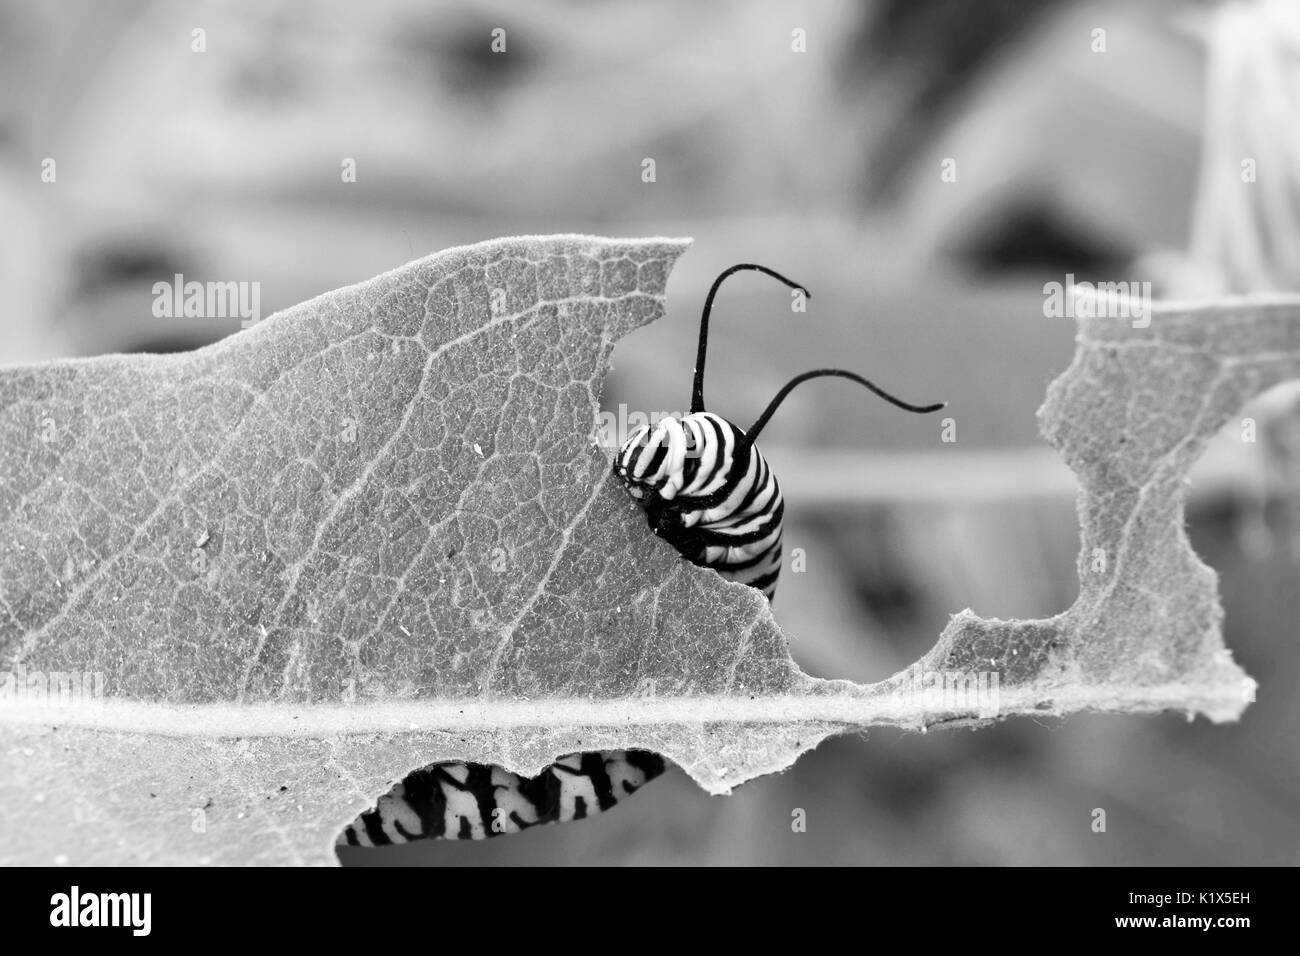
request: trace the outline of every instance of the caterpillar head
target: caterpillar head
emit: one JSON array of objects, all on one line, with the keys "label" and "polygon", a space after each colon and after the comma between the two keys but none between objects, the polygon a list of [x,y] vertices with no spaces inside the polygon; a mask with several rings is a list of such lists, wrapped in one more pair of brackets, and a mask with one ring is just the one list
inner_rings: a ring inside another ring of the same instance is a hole
[{"label": "caterpillar head", "polygon": [[639,426],[628,435],[613,463],[614,474],[633,498],[643,502],[655,494],[666,501],[674,498],[685,482],[687,465],[702,443],[696,415],[680,419],[668,416],[653,424]]}]

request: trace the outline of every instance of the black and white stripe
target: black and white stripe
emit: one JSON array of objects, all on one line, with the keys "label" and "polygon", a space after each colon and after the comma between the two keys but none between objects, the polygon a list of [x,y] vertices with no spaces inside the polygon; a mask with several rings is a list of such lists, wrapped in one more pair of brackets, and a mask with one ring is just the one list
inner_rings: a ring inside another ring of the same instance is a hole
[{"label": "black and white stripe", "polygon": [[529,779],[492,765],[460,762],[435,764],[414,772],[344,829],[337,841],[338,845],[381,846],[429,838],[482,839],[546,824],[578,820],[610,808],[664,771],[664,758],[642,750],[576,754],[564,757]]},{"label": "black and white stripe", "polygon": [[784,506],[778,482],[760,451],[748,442],[739,428],[716,414],[704,411],[637,428],[629,435],[614,462],[614,473],[644,508],[651,528],[694,564],[715,569],[727,579],[754,587],[771,599],[774,595],[781,564]]}]

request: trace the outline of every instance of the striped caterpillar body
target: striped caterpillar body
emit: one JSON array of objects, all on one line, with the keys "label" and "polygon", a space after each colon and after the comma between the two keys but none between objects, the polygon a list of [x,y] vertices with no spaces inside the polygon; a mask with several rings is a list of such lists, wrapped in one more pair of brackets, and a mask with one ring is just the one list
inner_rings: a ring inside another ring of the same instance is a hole
[{"label": "striped caterpillar body", "polygon": [[745,440],[744,433],[729,421],[709,412],[698,412],[679,419],[667,418],[653,426],[641,426],[628,437],[614,465],[615,474],[645,509],[650,527],[693,563],[719,572],[724,578],[757,588],[771,601],[780,571],[784,506],[777,480],[760,451]]},{"label": "striped caterpillar body", "polygon": [[[785,385],[747,432],[703,407],[703,377],[709,314],[721,282],[736,271],[749,270],[765,273],[810,297],[805,288],[762,266],[741,263],[723,272],[710,287],[701,320],[691,413],[633,430],[613,462],[613,473],[644,509],[651,528],[694,564],[716,570],[727,579],[754,587],[772,600],[781,565],[784,504],[774,473],[753,442],[789,391],[810,378],[834,376],[852,379],[898,407],[917,413],[937,411],[944,403],[920,407],[899,400],[853,372],[824,368],[803,373]],[[612,751],[568,755],[529,779],[494,766],[459,762],[440,763],[415,771],[345,829],[337,841],[340,845],[379,846],[427,838],[480,839],[544,824],[577,820],[610,807],[664,771],[663,758],[645,751]]]},{"label": "striped caterpillar body", "polygon": [[783,386],[747,432],[704,408],[703,387],[709,316],[714,298],[724,279],[740,270],[760,271],[811,297],[806,288],[761,265],[739,264],[724,271],[712,284],[702,314],[690,414],[638,427],[629,434],[613,463],[613,474],[644,509],[649,526],[693,564],[715,570],[725,578],[759,589],[770,601],[774,595],[781,565],[784,504],[777,480],[754,441],[786,396],[801,383],[813,378],[831,376],[851,379],[897,407],[916,413],[929,413],[945,407],[945,402],[921,407],[899,400],[858,374],[840,369],[818,369],[801,374]]},{"label": "striped caterpillar body", "polygon": [[459,762],[436,764],[417,770],[346,827],[336,842],[340,845],[375,846],[404,843],[424,838],[482,839],[545,824],[578,820],[611,807],[663,772],[665,762],[658,755],[643,751],[613,751],[573,755],[563,757],[530,779],[490,765]]}]

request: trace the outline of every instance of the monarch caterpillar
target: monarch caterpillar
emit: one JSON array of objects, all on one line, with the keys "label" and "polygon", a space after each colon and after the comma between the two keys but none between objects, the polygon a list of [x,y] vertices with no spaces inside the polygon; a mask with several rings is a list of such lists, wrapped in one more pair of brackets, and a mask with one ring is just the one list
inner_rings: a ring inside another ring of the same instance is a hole
[{"label": "monarch caterpillar", "polygon": [[[645,510],[650,526],[689,560],[773,596],[780,568],[784,505],[776,479],[754,440],[787,395],[803,381],[824,375],[851,378],[898,407],[917,413],[937,411],[944,403],[921,407],[903,402],[854,373],[838,369],[819,369],[800,374],[780,389],[748,433],[718,415],[703,410],[703,380],[709,316],[719,287],[727,277],[742,269],[762,272],[811,297],[805,288],[763,266],[742,263],[725,270],[711,286],[703,310],[690,414],[633,430],[613,464],[614,473]],[[427,838],[480,839],[544,824],[576,820],[609,808],[665,771],[662,757],[645,751],[610,751],[567,755],[529,779],[489,764],[444,762],[416,770],[346,828],[336,841],[339,845],[380,846]]]},{"label": "monarch caterpillar", "polygon": [[530,779],[487,764],[456,762],[436,764],[415,771],[347,827],[335,842],[340,845],[377,846],[403,843],[425,838],[481,839],[549,823],[573,821],[609,808],[664,771],[663,757],[644,751],[610,751],[566,755]]},{"label": "monarch caterpillar", "polygon": [[771,269],[744,262],[722,272],[710,288],[701,317],[690,414],[681,418],[669,417],[631,431],[613,462],[613,473],[645,510],[649,526],[694,564],[716,570],[727,579],[754,587],[773,599],[781,565],[784,502],[775,475],[754,442],[784,399],[800,384],[813,378],[831,376],[851,379],[897,407],[918,414],[944,409],[946,403],[918,406],[900,400],[859,375],[843,369],[817,369],[800,374],[783,386],[747,432],[704,408],[703,387],[709,320],[714,299],[724,279],[741,270],[759,271],[810,297],[807,289]]}]

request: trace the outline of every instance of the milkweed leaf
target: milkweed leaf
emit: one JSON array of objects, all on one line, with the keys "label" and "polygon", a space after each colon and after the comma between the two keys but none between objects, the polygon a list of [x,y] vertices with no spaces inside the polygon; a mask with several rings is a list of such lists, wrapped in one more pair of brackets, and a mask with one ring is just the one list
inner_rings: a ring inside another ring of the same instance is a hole
[{"label": "milkweed leaf", "polygon": [[689,564],[647,531],[641,512],[608,477],[608,453],[591,442],[601,385],[615,340],[661,315],[667,275],[688,242],[558,236],[507,239],[446,251],[295,307],[200,351],[171,356],[115,356],[0,369],[0,863],[332,863],[337,832],[410,770],[441,760],[472,760],[533,774],[562,753],[642,747],[674,760],[711,793],[786,767],[829,734],[883,724],[914,728],[1031,713],[1201,711],[1217,721],[1237,716],[1254,688],[1223,647],[1214,575],[1195,558],[1182,531],[1181,482],[1206,439],[1254,393],[1300,373],[1300,303],[1237,303],[1159,310],[1147,330],[1084,319],[1073,366],[1050,387],[1041,427],[1081,479],[1080,599],[1067,612],[1046,621],[999,621],[961,612],[915,668],[873,686],[813,679],[799,671],[763,598]]}]

